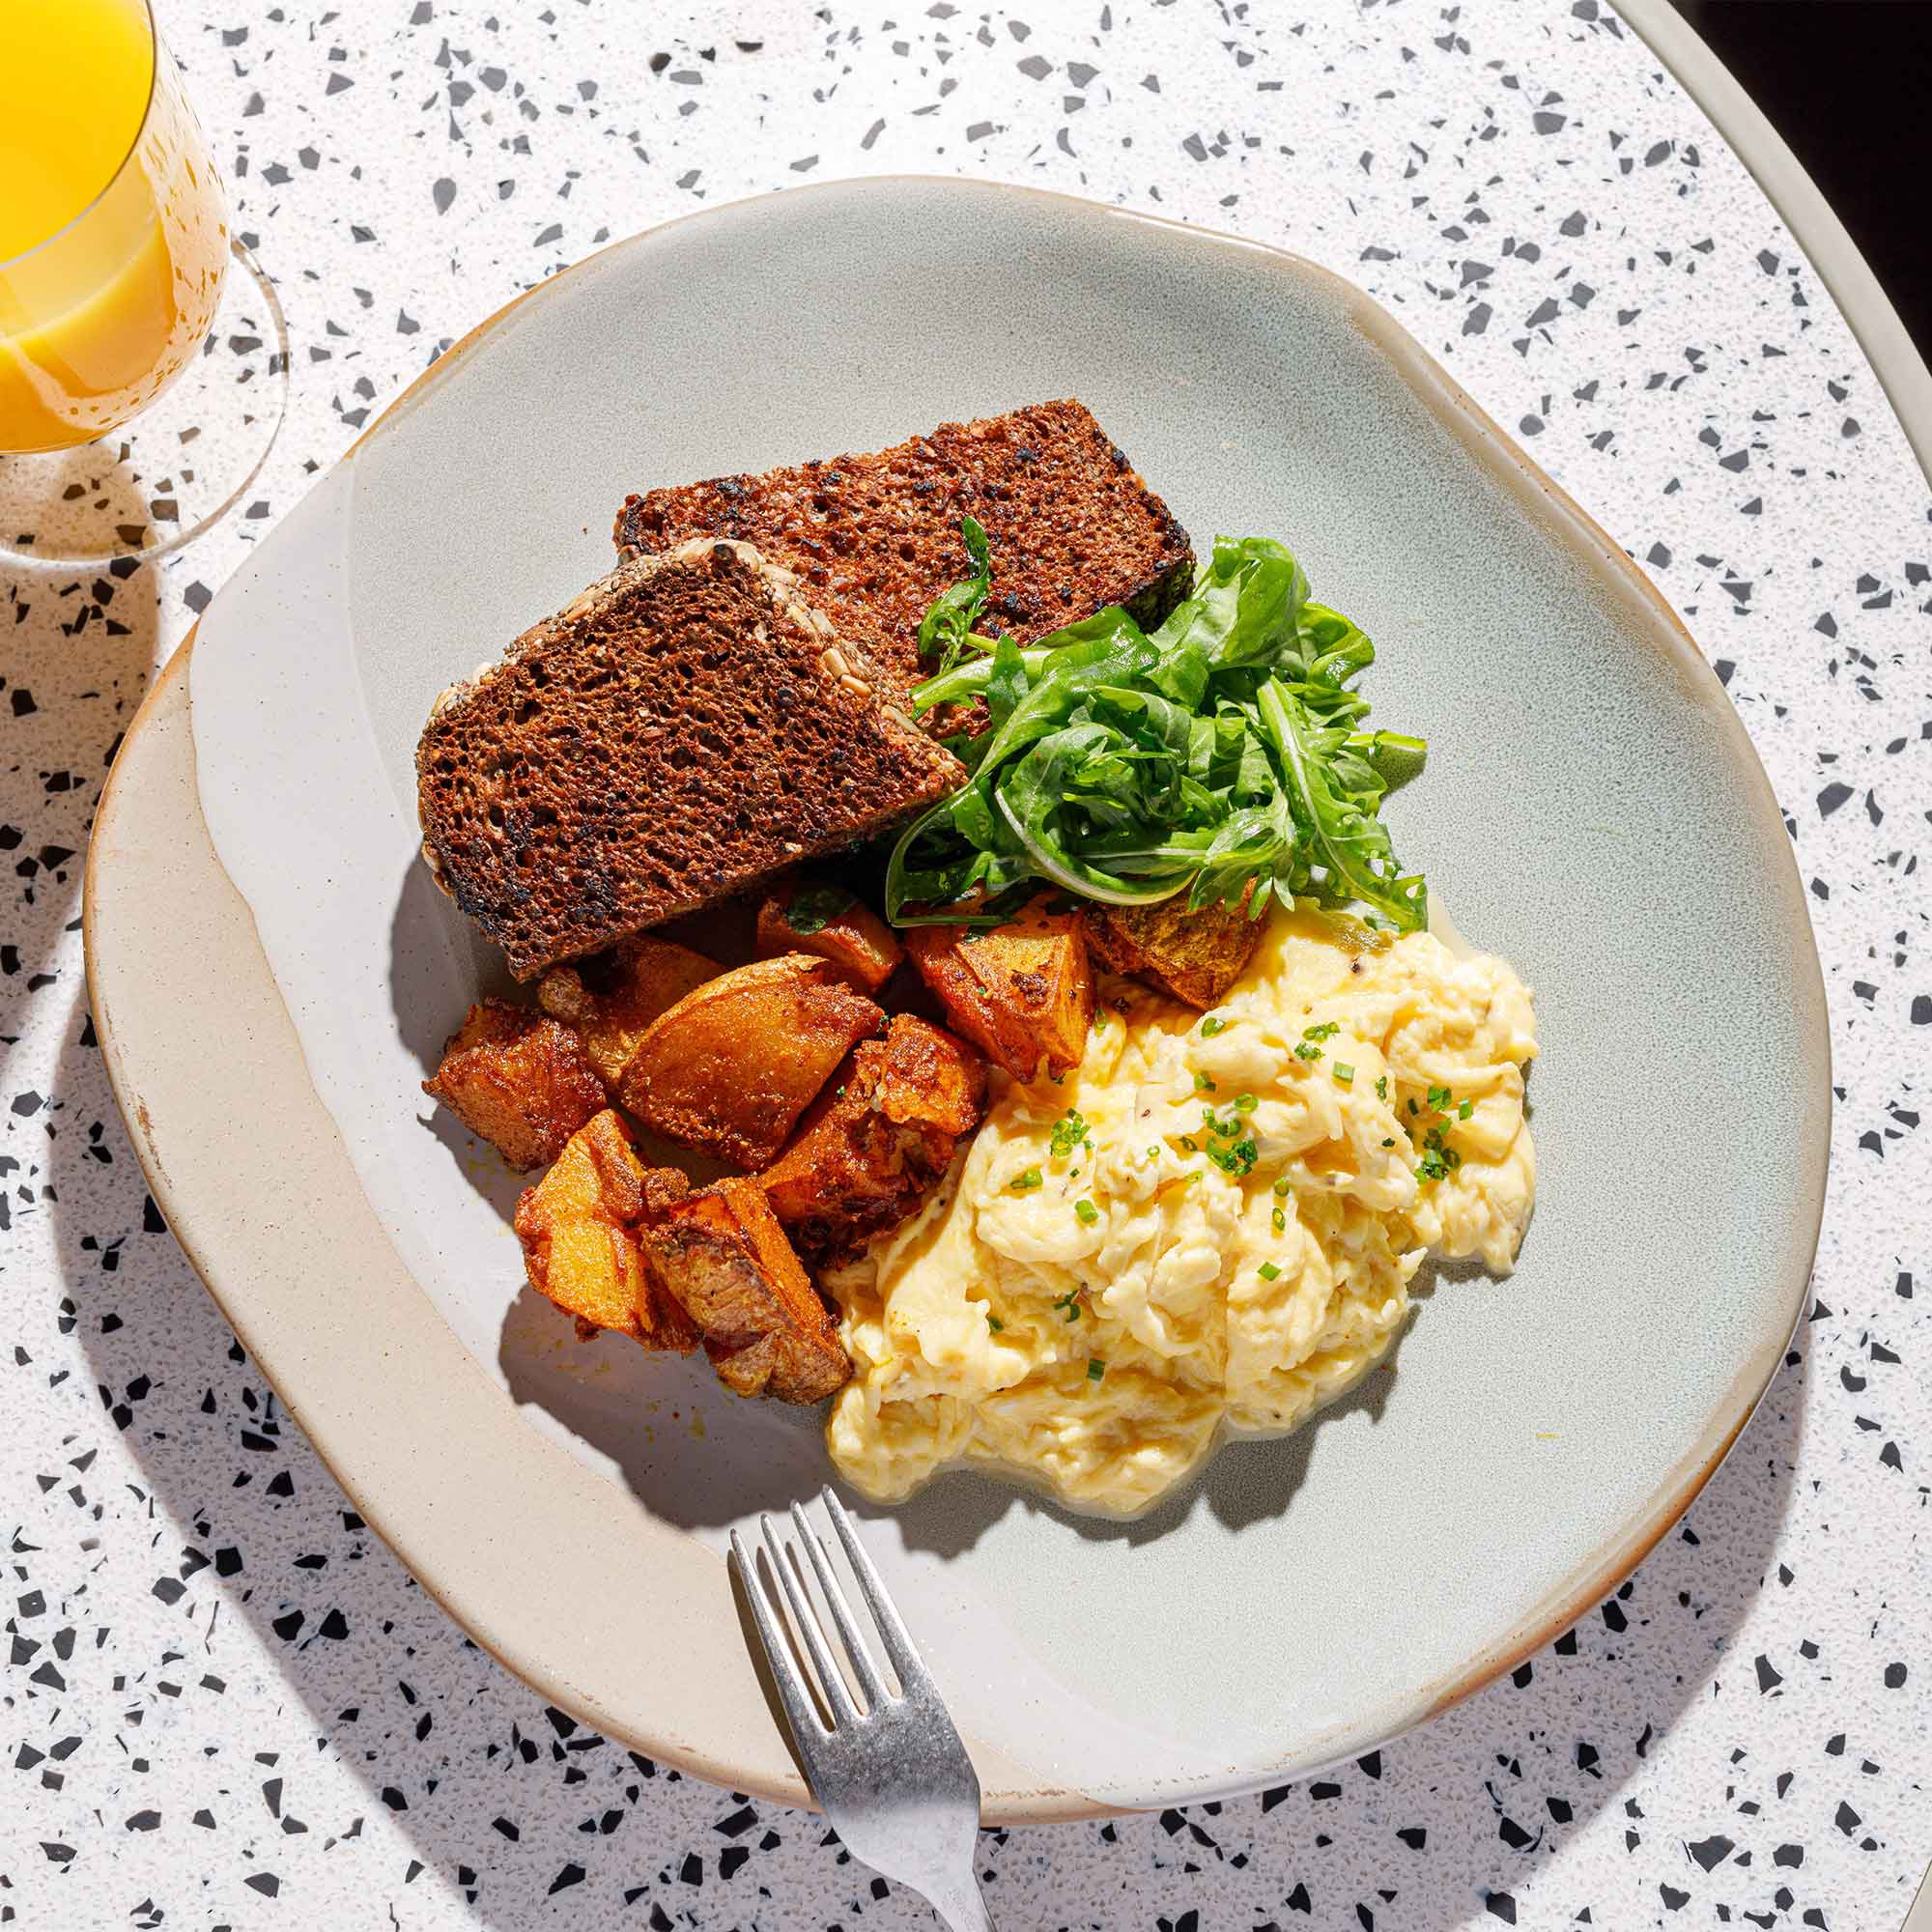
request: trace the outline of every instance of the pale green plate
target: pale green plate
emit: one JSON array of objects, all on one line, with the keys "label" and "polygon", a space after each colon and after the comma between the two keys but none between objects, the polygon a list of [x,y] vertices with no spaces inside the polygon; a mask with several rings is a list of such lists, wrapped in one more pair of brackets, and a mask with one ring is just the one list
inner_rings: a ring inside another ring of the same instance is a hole
[{"label": "pale green plate", "polygon": [[567,1325],[525,1293],[499,1210],[515,1184],[431,1124],[412,1083],[476,984],[481,952],[414,865],[411,751],[431,697],[610,565],[609,519],[626,489],[881,445],[937,422],[1078,393],[1204,546],[1218,531],[1281,534],[1382,651],[1369,681],[1378,719],[1430,737],[1428,774],[1393,802],[1393,830],[1477,944],[1508,953],[1537,992],[1545,1051],[1531,1081],[1543,1199],[1515,1278],[1444,1281],[1366,1393],[1289,1442],[1231,1446],[1188,1495],[1127,1531],[1079,1523],[974,1476],[952,1476],[869,1528],[979,1753],[994,1818],[1166,1802],[1278,1781],[1373,1747],[1545,1642],[1632,1568],[1711,1473],[1776,1368],[1802,1306],[1826,1171],[1829,1080],[1821,980],[1784,826],[1742,726],[1694,647],[1630,562],[1365,296],[1297,259],[1202,232],[1014,188],[903,179],[825,186],[715,211],[621,244],[526,296],[440,363],[283,524],[203,618],[190,670],[164,677],[118,758],[89,867],[91,969],[101,1039],[158,1200],[215,1295],[364,1514],[481,1643],[599,1729],[744,1790],[800,1795],[747,1653],[716,1548],[729,1521],[814,1486],[826,1469],[812,1421],[721,1398],[697,1367],[569,1341]]}]

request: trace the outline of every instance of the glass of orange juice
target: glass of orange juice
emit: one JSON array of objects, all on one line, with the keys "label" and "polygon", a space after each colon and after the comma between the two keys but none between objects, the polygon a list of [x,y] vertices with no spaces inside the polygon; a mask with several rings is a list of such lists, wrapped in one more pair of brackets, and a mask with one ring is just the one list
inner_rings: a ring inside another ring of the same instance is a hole
[{"label": "glass of orange juice", "polygon": [[235,502],[260,467],[286,407],[287,339],[271,286],[230,235],[222,185],[146,0],[0,0],[0,551],[22,560],[67,563],[167,551],[205,528]]}]

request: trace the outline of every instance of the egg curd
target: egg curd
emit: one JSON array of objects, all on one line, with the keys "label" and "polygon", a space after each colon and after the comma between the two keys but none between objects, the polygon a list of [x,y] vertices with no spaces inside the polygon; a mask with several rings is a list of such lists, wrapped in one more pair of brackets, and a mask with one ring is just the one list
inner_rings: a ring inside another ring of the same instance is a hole
[{"label": "egg curd", "polygon": [[1523,1116],[1523,1066],[1537,1050],[1531,996],[1504,960],[1455,952],[1429,932],[1390,938],[1305,906],[1276,915],[1247,973],[1221,1005],[1205,1016],[1124,980],[1106,979],[1083,1065],[1058,1084],[996,1081],[988,1117],[950,1181],[918,1214],[832,1279],[855,1375],[834,1401],[828,1447],[844,1477],[878,1501],[901,1500],[946,1465],[968,1463],[1030,1480],[1081,1510],[1129,1516],[1156,1502],[1208,1454],[1222,1434],[1283,1435],[1349,1388],[1387,1352],[1409,1309],[1408,1283],[1426,1257],[1478,1257],[1497,1274],[1510,1270],[1534,1202],[1534,1152]]}]

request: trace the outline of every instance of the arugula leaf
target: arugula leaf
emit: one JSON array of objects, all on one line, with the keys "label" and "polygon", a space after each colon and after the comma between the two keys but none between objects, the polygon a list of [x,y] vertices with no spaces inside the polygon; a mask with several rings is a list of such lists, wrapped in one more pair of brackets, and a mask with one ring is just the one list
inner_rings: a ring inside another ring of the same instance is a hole
[{"label": "arugula leaf", "polygon": [[988,540],[981,525],[969,515],[961,519],[960,531],[975,571],[970,578],[946,589],[929,607],[920,626],[917,639],[918,654],[922,662],[937,654],[939,675],[951,670],[962,657],[975,624],[990,594],[990,556]]},{"label": "arugula leaf", "polygon": [[1219,539],[1188,596],[1150,637],[1125,611],[1113,606],[1025,647],[970,634],[991,577],[983,530],[962,523],[976,575],[937,599],[921,630],[922,644],[942,640],[942,667],[911,695],[915,712],[983,698],[989,728],[959,746],[970,782],[902,834],[888,865],[887,914],[895,923],[993,923],[1041,881],[1108,904],[1148,904],[1184,894],[1190,909],[1219,903],[1259,918],[1272,900],[1304,897],[1336,909],[1360,908],[1401,931],[1425,924],[1426,886],[1402,870],[1378,812],[1383,796],[1421,767],[1423,740],[1361,726],[1370,706],[1351,684],[1374,661],[1374,644],[1347,616],[1309,600],[1306,575],[1287,548],[1267,538]]}]

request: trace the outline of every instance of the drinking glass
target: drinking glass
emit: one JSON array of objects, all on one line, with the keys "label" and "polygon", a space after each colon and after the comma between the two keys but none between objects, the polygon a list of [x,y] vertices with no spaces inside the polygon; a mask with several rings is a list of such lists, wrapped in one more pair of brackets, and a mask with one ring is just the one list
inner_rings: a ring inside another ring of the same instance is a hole
[{"label": "drinking glass", "polygon": [[235,503],[264,460],[285,412],[288,370],[286,328],[270,284],[230,233],[222,185],[147,0],[0,0],[0,554],[25,562],[78,563],[168,551],[208,526]]}]

